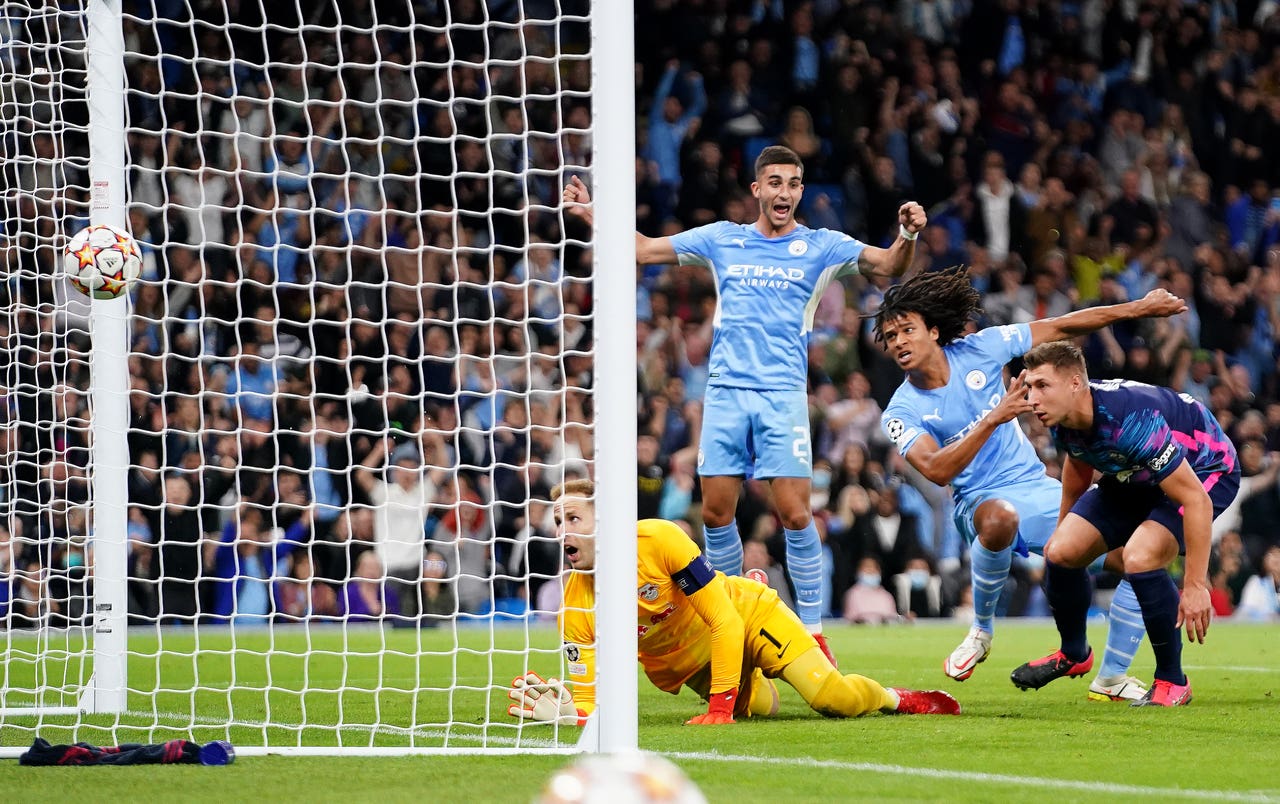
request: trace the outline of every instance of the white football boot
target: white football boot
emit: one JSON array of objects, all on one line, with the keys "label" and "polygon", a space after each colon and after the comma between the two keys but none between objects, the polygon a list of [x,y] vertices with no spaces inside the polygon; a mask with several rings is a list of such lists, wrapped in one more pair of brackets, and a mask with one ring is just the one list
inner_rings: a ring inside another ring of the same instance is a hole
[{"label": "white football boot", "polygon": [[978,665],[987,659],[991,649],[992,634],[975,626],[971,629],[966,637],[944,662],[944,672],[952,678],[958,681],[962,681],[970,677]]},{"label": "white football boot", "polygon": [[1096,678],[1091,682],[1087,698],[1092,701],[1134,701],[1142,699],[1147,694],[1147,689],[1139,679],[1126,675],[1108,679]]}]

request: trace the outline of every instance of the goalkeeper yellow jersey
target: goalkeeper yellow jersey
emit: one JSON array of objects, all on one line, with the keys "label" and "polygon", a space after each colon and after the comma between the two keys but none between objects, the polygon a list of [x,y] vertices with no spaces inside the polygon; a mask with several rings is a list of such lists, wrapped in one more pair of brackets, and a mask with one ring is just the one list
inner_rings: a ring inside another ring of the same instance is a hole
[{"label": "goalkeeper yellow jersey", "polygon": [[[678,526],[665,520],[649,519],[637,523],[638,580],[637,595],[638,658],[653,684],[673,694],[693,675],[710,663],[712,693],[738,688],[744,664],[745,619],[769,596],[776,602],[776,594],[765,586],[740,578],[729,578],[713,570],[697,546]],[[574,701],[584,714],[595,709],[595,594],[593,573],[571,572],[566,582],[560,620],[569,680],[574,683]]]}]

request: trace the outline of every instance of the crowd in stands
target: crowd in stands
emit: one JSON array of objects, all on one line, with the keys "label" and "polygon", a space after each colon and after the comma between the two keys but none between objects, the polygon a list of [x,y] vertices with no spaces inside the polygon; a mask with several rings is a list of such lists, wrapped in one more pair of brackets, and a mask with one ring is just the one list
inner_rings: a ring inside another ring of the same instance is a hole
[{"label": "crowd in stands", "polygon": [[[800,216],[811,226],[843,230],[877,246],[897,235],[896,208],[907,199],[925,205],[931,221],[917,246],[917,271],[967,264],[986,311],[974,327],[1031,321],[1090,305],[1120,302],[1163,286],[1187,300],[1191,310],[1173,319],[1116,326],[1084,342],[1092,376],[1168,384],[1208,404],[1239,448],[1246,482],[1238,505],[1217,523],[1213,573],[1221,589],[1219,614],[1231,614],[1248,579],[1261,577],[1268,549],[1279,542],[1280,390],[1276,343],[1280,322],[1280,37],[1280,7],[1268,2],[840,2],[708,2],[654,2],[636,18],[640,98],[639,227],[648,235],[668,234],[719,219],[748,223],[758,214],[747,189],[755,156],[766,144],[785,143],[806,160],[806,189]],[[863,621],[934,616],[965,608],[966,557],[945,496],[897,456],[879,430],[879,414],[903,376],[872,340],[864,314],[875,311],[885,286],[878,281],[833,285],[819,307],[810,350],[810,399],[815,451],[813,503],[830,565],[827,615]],[[700,268],[648,266],[640,270],[641,494],[665,480],[649,511],[697,523],[696,440],[716,289]],[[738,511],[741,531],[769,546],[770,561],[783,559],[782,541],[761,487],[748,483],[752,492]],[[1044,615],[1040,561],[1019,561],[1001,610]],[[1030,421],[1028,432],[1052,474],[1060,461],[1046,432]]]},{"label": "crowd in stands", "polygon": [[[137,623],[258,622],[327,617],[432,624],[465,613],[554,609],[561,558],[546,500],[553,483],[589,473],[593,447],[591,233],[563,218],[559,192],[568,175],[589,176],[591,76],[585,0],[353,2],[310,16],[300,36],[293,10],[240,3],[232,26],[222,1],[126,3],[130,225],[146,253],[130,326],[129,611]],[[919,271],[965,264],[986,301],[981,326],[1031,320],[1168,287],[1191,307],[1175,319],[1119,325],[1086,341],[1092,375],[1167,384],[1208,403],[1238,447],[1245,476],[1239,505],[1218,523],[1212,572],[1219,612],[1274,617],[1280,570],[1280,370],[1280,9],[1274,1],[1168,2],[637,0],[637,221],[652,236],[723,219],[749,223],[758,214],[748,189],[755,154],[775,141],[795,149],[807,164],[802,220],[882,245],[895,231],[898,205],[916,199],[931,219],[916,248]],[[0,606],[13,625],[82,619],[87,575],[87,336],[50,313],[60,234],[83,225],[90,195],[86,161],[84,133],[34,114],[3,132],[18,167],[5,169],[4,260],[17,280],[6,285],[5,525],[0,530]],[[833,284],[819,306],[810,351],[815,511],[827,554],[826,614],[866,623],[944,616],[966,607],[966,551],[950,521],[948,496],[913,472],[880,434],[879,412],[901,379],[859,316],[874,311],[886,284],[859,280]],[[697,445],[716,295],[707,272],[691,266],[637,267],[638,513],[675,520],[698,539]],[[786,592],[781,532],[760,484],[749,483],[737,516],[749,559]],[[1045,614],[1038,562],[1018,563],[1002,611]],[[1050,473],[1059,460],[1045,431],[1027,423]]]}]

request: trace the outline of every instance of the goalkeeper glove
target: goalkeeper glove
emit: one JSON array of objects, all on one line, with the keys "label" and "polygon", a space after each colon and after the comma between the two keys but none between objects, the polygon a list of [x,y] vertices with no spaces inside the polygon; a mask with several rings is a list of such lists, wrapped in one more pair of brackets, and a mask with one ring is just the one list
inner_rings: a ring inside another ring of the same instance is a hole
[{"label": "goalkeeper glove", "polygon": [[507,695],[514,703],[508,707],[508,714],[514,718],[542,723],[557,722],[566,725],[581,725],[579,712],[574,703],[572,695],[562,682],[554,678],[543,680],[537,673],[530,671],[523,676],[514,679]]},{"label": "goalkeeper glove", "polygon": [[723,725],[735,723],[733,714],[738,692],[736,688],[720,693],[711,693],[708,702],[708,711],[704,714],[688,720],[685,725]]}]

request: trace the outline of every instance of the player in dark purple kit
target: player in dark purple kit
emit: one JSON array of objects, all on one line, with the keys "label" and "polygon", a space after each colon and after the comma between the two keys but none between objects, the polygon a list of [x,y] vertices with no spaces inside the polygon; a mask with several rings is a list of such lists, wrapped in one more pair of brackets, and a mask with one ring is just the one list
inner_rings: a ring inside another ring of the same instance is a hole
[{"label": "player in dark purple kit", "polygon": [[[1021,689],[1038,689],[1056,678],[1087,674],[1094,659],[1086,637],[1086,619],[1091,593],[1086,567],[1099,555],[1121,546],[1125,573],[1137,597],[1156,659],[1155,682],[1136,706],[1179,706],[1191,702],[1191,685],[1182,670],[1180,628],[1185,624],[1188,638],[1203,643],[1211,618],[1208,572],[1212,522],[1236,497],[1240,480],[1236,451],[1211,413],[1193,398],[1166,388],[1119,380],[1089,382],[1081,350],[1067,341],[1040,344],[1023,356],[1028,400],[1065,455],[1059,523],[1045,550],[1045,588],[1062,641],[1060,651],[1016,668],[1011,681]],[[1186,555],[1182,598],[1167,568],[1181,552]],[[1095,468],[1104,476],[1090,489]]]}]

